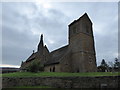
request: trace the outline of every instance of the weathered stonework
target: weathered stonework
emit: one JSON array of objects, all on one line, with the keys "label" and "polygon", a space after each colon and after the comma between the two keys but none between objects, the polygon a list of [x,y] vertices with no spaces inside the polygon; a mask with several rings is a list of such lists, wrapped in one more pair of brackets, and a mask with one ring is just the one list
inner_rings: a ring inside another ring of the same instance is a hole
[{"label": "weathered stonework", "polygon": [[18,86],[48,86],[58,88],[120,88],[120,76],[102,76],[98,77],[3,77],[2,79],[3,83],[2,81],[3,88],[13,87]]},{"label": "weathered stonework", "polygon": [[50,53],[47,47],[48,46],[44,46],[43,39],[43,35],[41,35],[41,39],[39,45],[38,43],[38,47],[37,52],[33,53],[25,62],[23,62],[20,69],[26,69],[33,61],[37,61],[37,60],[41,62],[44,66],[44,71],[50,72],[95,72],[97,68],[96,65],[96,55],[94,43],[94,39],[92,27],[92,23],[87,14],[86,13],[78,19],[72,22],[69,26],[69,44],[63,47],[58,49],[51,52]]}]

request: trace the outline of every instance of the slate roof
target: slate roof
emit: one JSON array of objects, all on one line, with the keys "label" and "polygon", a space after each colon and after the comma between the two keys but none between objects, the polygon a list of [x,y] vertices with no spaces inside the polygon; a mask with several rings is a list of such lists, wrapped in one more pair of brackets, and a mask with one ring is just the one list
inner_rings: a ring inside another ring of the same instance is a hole
[{"label": "slate roof", "polygon": [[25,61],[28,62],[34,60],[37,55],[37,51],[36,53],[32,53],[32,55]]},{"label": "slate roof", "polygon": [[50,55],[50,60],[47,61],[45,65],[47,65],[58,64],[61,60],[61,59],[67,51],[68,49],[68,45],[65,46],[51,52]]}]

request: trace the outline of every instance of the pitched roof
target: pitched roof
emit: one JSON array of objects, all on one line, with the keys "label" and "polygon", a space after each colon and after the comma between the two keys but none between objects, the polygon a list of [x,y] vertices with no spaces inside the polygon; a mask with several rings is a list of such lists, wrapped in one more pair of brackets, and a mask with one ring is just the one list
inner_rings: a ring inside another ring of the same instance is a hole
[{"label": "pitched roof", "polygon": [[51,52],[50,55],[51,56],[50,60],[47,61],[45,65],[47,65],[58,64],[61,60],[61,59],[67,51],[68,49],[68,45],[65,46],[60,48],[56,50]]},{"label": "pitched roof", "polygon": [[44,49],[47,50],[49,53],[49,51],[46,45],[45,44]]},{"label": "pitched roof", "polygon": [[70,26],[82,19],[84,17],[86,17],[92,24],[92,22],[89,17],[87,13],[86,13],[79,18],[80,19],[75,20],[71,23],[68,25]]},{"label": "pitched roof", "polygon": [[25,61],[28,62],[34,60],[37,55],[37,51],[36,53],[32,53],[32,55]]}]

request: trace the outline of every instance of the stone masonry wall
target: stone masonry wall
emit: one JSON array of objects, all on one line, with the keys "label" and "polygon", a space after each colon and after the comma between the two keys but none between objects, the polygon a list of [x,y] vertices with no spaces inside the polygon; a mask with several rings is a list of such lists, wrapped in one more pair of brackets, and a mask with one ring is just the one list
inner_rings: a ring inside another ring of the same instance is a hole
[{"label": "stone masonry wall", "polygon": [[2,78],[2,82],[3,88],[7,87],[8,89],[8,87],[21,86],[47,86],[59,88],[100,88],[104,87],[111,88],[117,88],[119,87],[120,89],[120,83],[117,82],[120,82],[120,76],[102,76],[100,77],[4,77]]}]

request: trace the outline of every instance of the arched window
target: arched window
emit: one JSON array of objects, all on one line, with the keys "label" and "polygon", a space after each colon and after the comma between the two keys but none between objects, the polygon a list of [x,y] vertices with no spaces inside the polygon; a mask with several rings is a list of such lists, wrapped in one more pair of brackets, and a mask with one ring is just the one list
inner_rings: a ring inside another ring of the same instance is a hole
[{"label": "arched window", "polygon": [[75,27],[73,27],[73,34],[77,33],[77,28]]},{"label": "arched window", "polygon": [[86,24],[86,28],[84,29],[86,29],[86,33],[89,33],[89,28]]},{"label": "arched window", "polygon": [[79,69],[78,68],[77,73],[79,73]]},{"label": "arched window", "polygon": [[53,68],[53,72],[55,72],[55,65]]}]

